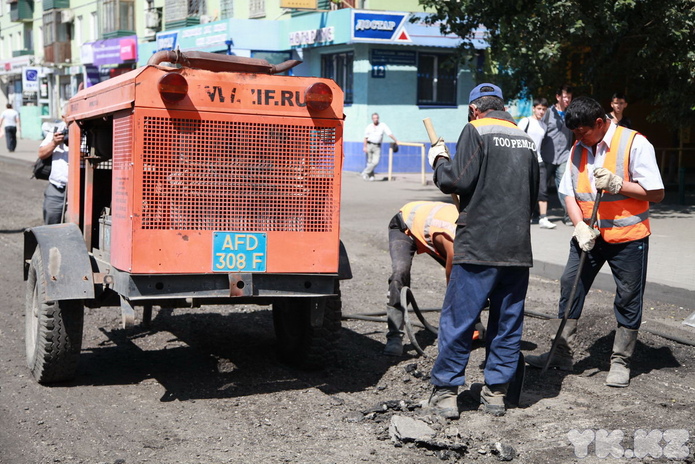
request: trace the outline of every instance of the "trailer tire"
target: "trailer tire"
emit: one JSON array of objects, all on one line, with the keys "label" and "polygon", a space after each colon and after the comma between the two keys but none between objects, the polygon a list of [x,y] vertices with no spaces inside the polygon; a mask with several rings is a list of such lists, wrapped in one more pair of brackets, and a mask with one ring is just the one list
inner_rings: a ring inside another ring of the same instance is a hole
[{"label": "trailer tire", "polygon": [[32,258],[28,273],[25,304],[25,335],[27,364],[32,374],[39,383],[44,384],[70,380],[75,377],[81,348],[84,318],[84,307],[83,300],[44,301],[46,292],[45,275],[40,250],[37,249]]},{"label": "trailer tire", "polygon": [[[342,307],[339,288],[336,281],[336,290],[337,296],[322,298],[287,298],[280,300],[273,304],[273,320],[277,340],[278,356],[280,360],[303,369],[312,370],[323,369],[335,361],[341,327]],[[323,320],[319,326],[312,326],[311,321],[312,305],[323,305]]]}]

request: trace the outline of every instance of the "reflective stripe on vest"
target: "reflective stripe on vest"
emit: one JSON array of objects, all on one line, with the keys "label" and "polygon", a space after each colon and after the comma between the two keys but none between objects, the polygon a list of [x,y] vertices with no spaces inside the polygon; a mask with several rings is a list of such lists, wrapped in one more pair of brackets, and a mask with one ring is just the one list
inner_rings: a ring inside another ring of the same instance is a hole
[{"label": "reflective stripe on vest", "polygon": [[[637,240],[650,235],[649,210],[649,202],[628,197],[624,195],[613,195],[605,193],[602,197],[597,216],[597,224],[603,238],[607,243],[621,243]],[[584,219],[588,224],[596,198],[596,191],[590,180],[587,168],[589,151],[577,141],[572,148],[571,161],[571,177],[576,199],[582,211]],[[631,144],[637,132],[619,126],[616,129],[605,157],[603,167],[621,176],[625,181],[630,181],[629,168]]]},{"label": "reflective stripe on vest", "polygon": [[488,117],[471,121],[469,122],[477,128],[491,125],[507,127],[511,128],[518,129],[518,126],[514,123],[510,121],[504,119],[500,119],[496,118]]},{"label": "reflective stripe on vest", "polygon": [[418,253],[424,252],[436,255],[443,259],[445,258],[440,255],[434,247],[432,239],[436,234],[445,234],[453,241],[455,236],[456,228],[456,223],[459,213],[456,207],[451,204],[440,202],[419,201],[406,204],[401,210],[401,216],[408,228],[409,235],[415,239],[418,247]]}]

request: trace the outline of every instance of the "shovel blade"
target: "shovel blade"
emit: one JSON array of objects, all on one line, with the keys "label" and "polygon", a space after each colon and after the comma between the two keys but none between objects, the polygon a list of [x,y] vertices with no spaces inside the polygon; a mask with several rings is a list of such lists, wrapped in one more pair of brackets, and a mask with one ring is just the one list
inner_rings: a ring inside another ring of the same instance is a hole
[{"label": "shovel blade", "polygon": [[520,352],[515,374],[509,384],[506,399],[509,404],[515,407],[519,407],[521,392],[522,392],[525,375],[525,362],[523,354]]}]

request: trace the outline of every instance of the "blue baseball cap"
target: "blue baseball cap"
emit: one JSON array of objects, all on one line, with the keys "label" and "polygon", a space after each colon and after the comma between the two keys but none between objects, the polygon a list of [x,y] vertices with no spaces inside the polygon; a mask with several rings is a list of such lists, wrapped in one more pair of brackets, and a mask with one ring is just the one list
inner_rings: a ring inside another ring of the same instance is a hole
[{"label": "blue baseball cap", "polygon": [[477,86],[470,92],[469,99],[469,104],[481,97],[486,96],[495,96],[503,100],[504,100],[503,96],[502,91],[499,87],[493,84],[489,83],[484,83]]}]

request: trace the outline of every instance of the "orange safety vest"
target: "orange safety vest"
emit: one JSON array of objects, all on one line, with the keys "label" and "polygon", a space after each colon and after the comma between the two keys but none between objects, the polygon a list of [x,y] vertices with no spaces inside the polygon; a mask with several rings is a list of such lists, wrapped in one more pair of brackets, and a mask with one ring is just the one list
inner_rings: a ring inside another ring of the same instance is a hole
[{"label": "orange safety vest", "polygon": [[456,221],[460,213],[454,205],[442,202],[423,201],[409,202],[400,210],[402,218],[408,228],[407,234],[415,239],[418,253],[426,253],[435,255],[442,259],[446,259],[435,248],[432,241],[434,236],[438,234],[445,234],[454,242],[456,230]]},{"label": "orange safety vest", "polygon": [[[637,240],[650,235],[649,208],[649,202],[621,195],[603,194],[597,213],[597,225],[603,239],[609,243],[622,243]],[[571,161],[571,177],[576,199],[582,211],[585,222],[590,221],[597,192],[590,180],[587,168],[588,152],[587,148],[576,142],[572,148]],[[631,179],[629,172],[630,152],[632,143],[637,132],[621,126],[617,126],[604,160],[603,167],[620,176],[627,181]]]}]

